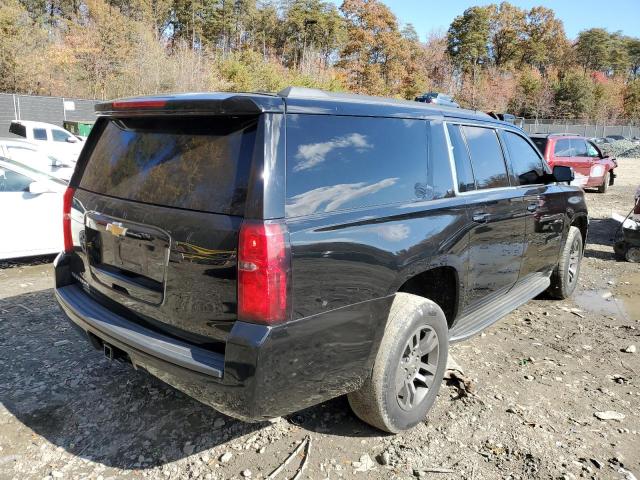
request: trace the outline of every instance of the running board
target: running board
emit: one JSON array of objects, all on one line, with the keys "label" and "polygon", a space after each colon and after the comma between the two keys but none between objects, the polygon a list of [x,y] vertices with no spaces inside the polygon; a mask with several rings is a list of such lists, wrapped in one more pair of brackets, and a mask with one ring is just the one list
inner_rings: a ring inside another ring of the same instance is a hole
[{"label": "running board", "polygon": [[550,284],[550,278],[546,276],[536,276],[518,285],[514,286],[509,292],[482,306],[458,320],[450,332],[450,342],[452,343],[461,341],[477,334],[514,310],[537,296],[548,288]]}]

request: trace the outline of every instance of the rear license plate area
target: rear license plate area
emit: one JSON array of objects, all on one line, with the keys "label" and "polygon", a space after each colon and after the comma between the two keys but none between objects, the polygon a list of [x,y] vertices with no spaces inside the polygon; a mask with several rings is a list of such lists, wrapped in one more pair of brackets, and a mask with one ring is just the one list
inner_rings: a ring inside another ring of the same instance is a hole
[{"label": "rear license plate area", "polygon": [[85,216],[85,226],[86,248],[93,279],[116,292],[153,304],[162,303],[170,241],[168,233],[152,226],[137,224],[91,212]]}]

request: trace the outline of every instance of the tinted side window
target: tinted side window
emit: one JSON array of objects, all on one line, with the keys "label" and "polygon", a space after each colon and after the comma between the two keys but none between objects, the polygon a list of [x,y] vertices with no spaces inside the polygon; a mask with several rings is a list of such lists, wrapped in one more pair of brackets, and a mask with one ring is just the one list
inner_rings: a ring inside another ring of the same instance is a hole
[{"label": "tinted side window", "polygon": [[33,135],[35,140],[47,140],[47,133],[45,129],[38,128],[34,128],[33,131]]},{"label": "tinted side window", "polygon": [[559,157],[569,157],[573,156],[572,152],[571,143],[569,139],[558,139],[555,144],[554,151],[554,156]]},{"label": "tinted side window", "polygon": [[571,143],[573,151],[573,155],[571,156],[584,157],[588,156],[587,149],[587,145],[585,141],[586,140],[578,139],[571,139]]},{"label": "tinted side window", "polygon": [[458,184],[458,191],[462,192],[475,190],[475,182],[471,163],[466,145],[461,133],[459,125],[448,124],[447,126],[452,149],[452,152],[455,164]]},{"label": "tinted side window", "polygon": [[68,134],[61,130],[53,129],[52,132],[52,136],[54,141],[59,142],[66,142],[69,136]]},{"label": "tinted side window", "polygon": [[531,137],[532,140],[540,152],[540,153],[544,155],[546,150],[547,143],[547,139],[546,138],[536,137]]},{"label": "tinted side window", "polygon": [[462,126],[461,128],[468,145],[476,181],[477,189],[506,187],[510,185],[501,147],[496,133],[494,129],[488,128],[466,126]]},{"label": "tinted side window", "polygon": [[26,137],[27,136],[26,132],[26,128],[24,125],[17,123],[11,123],[9,131],[14,134],[22,137]]},{"label": "tinted side window", "polygon": [[442,122],[427,122],[428,134],[427,182],[425,186],[427,193],[423,198],[428,199],[434,199],[454,196],[453,180],[444,127]]},{"label": "tinted side window", "polygon": [[0,192],[4,193],[19,192],[23,192],[27,191],[29,186],[32,182],[30,178],[16,172],[0,167]]},{"label": "tinted side window", "polygon": [[432,198],[438,193],[427,186],[428,151],[427,132],[427,122],[420,120],[292,114],[287,116],[287,157],[286,174],[287,190],[286,213],[289,217],[428,198]]},{"label": "tinted side window", "polygon": [[522,137],[512,132],[504,131],[504,137],[509,153],[514,174],[518,178],[520,185],[534,184],[539,183],[540,179],[544,172],[542,162],[539,156],[532,146]]}]

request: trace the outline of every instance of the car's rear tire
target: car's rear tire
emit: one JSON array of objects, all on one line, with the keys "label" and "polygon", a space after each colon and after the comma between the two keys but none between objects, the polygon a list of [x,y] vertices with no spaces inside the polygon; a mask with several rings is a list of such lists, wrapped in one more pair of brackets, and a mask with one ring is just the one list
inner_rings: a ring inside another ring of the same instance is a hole
[{"label": "car's rear tire", "polygon": [[381,430],[394,433],[409,429],[423,421],[435,400],[445,373],[448,354],[448,328],[445,316],[442,310],[436,303],[422,297],[406,293],[397,293],[391,308],[384,335],[376,357],[371,375],[359,390],[348,395],[348,399],[354,413],[365,422]]},{"label": "car's rear tire", "polygon": [[580,230],[574,226],[570,226],[565,244],[561,251],[559,262],[551,276],[551,284],[548,290],[549,295],[557,299],[565,299],[572,295],[578,283],[580,268],[583,252],[583,240]]},{"label": "car's rear tire", "polygon": [[609,174],[608,172],[604,175],[602,184],[597,188],[598,193],[606,193],[607,190],[610,182]]}]

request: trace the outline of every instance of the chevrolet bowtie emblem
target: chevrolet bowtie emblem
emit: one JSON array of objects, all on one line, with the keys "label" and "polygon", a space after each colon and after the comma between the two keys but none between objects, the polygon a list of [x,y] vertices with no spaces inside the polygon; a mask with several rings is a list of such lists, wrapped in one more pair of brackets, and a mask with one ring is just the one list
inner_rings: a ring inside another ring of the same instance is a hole
[{"label": "chevrolet bowtie emblem", "polygon": [[121,223],[107,223],[106,227],[106,231],[110,232],[113,235],[117,237],[122,237],[126,235],[127,229],[128,228],[123,227]]}]

